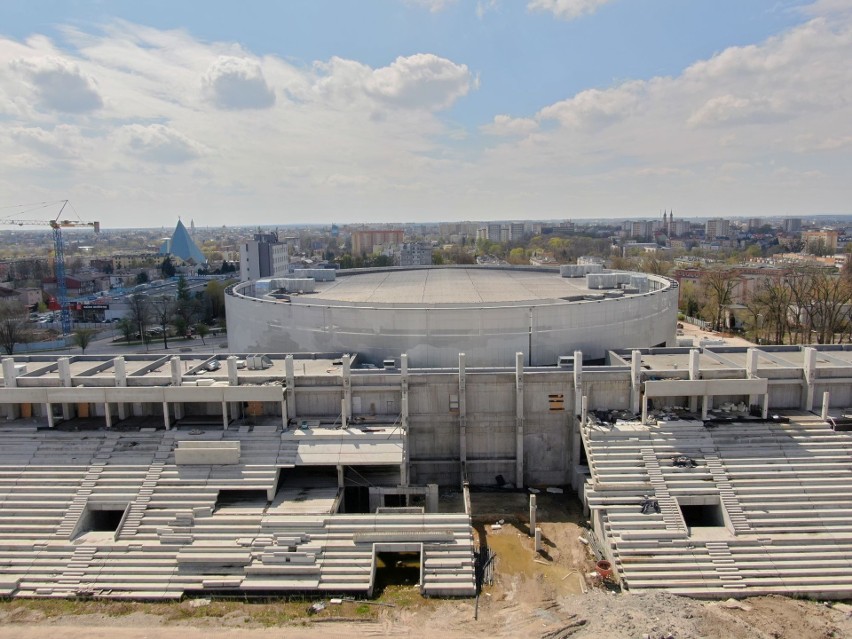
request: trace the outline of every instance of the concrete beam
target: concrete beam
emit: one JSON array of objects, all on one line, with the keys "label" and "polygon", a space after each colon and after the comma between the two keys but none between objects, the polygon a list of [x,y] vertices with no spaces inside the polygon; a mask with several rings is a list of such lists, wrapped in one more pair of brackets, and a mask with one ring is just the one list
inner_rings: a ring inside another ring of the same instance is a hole
[{"label": "concrete beam", "polygon": [[803,376],[803,380],[805,384],[803,395],[802,409],[806,411],[813,410],[817,362],[817,351],[812,347],[805,347],[803,350],[804,359]]},{"label": "concrete beam", "polygon": [[401,465],[401,484],[408,487],[409,481],[409,387],[408,358],[407,354],[403,353],[400,358],[400,366],[401,382],[400,387],[401,393],[400,410],[401,412],[400,416],[403,442],[403,461]]},{"label": "concrete beam", "polygon": [[295,402],[295,385],[294,362],[292,354],[288,354],[285,358],[286,393],[287,415],[287,419],[293,419],[296,417]]},{"label": "concrete beam", "polygon": [[351,360],[350,355],[344,354],[342,357],[342,379],[343,391],[344,407],[343,411],[347,417],[347,422],[352,415],[352,396],[351,373]]},{"label": "concrete beam", "polygon": [[516,415],[516,464],[515,483],[517,489],[524,485],[524,352],[517,352],[515,365]]},{"label": "concrete beam", "polygon": [[[115,358],[113,361],[113,368],[115,376],[115,387],[127,387],[127,382],[126,365],[124,357],[120,356]],[[117,405],[118,416],[119,420],[123,420],[127,418],[127,405],[123,402],[119,402]]]},{"label": "concrete beam", "polygon": [[583,352],[577,349],[574,353],[574,368],[573,372],[574,390],[573,414],[578,415],[580,409],[583,392]]},{"label": "concrete beam", "polygon": [[[696,349],[691,349],[689,355],[689,380],[700,380],[700,351]],[[698,399],[696,395],[689,398],[689,409],[693,412],[697,411],[698,405]]]},{"label": "concrete beam", "polygon": [[[4,382],[4,387],[7,388],[17,388],[17,371],[15,367],[15,362],[13,358],[7,357],[8,358],[3,358],[2,363]],[[6,411],[7,419],[12,420],[19,417],[19,406],[16,404],[7,404],[7,409]]]},{"label": "concrete beam", "polygon": [[[60,382],[63,387],[72,387],[72,380],[70,370],[70,359],[67,357],[63,357],[58,360],[58,369]],[[72,405],[68,403],[62,403],[63,419],[68,420],[72,418],[73,414]]]},{"label": "concrete beam", "polygon": [[459,357],[458,379],[459,397],[459,432],[460,460],[462,470],[460,480],[462,484],[465,481],[464,470],[467,460],[466,416],[466,384],[465,361],[465,354],[460,352]]},{"label": "concrete beam", "polygon": [[631,411],[634,413],[639,413],[641,409],[641,382],[642,360],[641,350],[633,350],[631,360]]}]

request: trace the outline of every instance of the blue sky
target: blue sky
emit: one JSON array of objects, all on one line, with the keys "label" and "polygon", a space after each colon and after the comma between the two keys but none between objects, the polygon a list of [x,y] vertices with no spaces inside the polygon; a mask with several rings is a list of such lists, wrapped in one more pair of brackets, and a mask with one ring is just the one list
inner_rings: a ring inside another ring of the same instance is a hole
[{"label": "blue sky", "polygon": [[109,226],[171,224],[178,214],[205,224],[612,217],[655,216],[661,208],[673,208],[683,216],[848,213],[852,129],[850,108],[852,17],[849,0],[792,1],[732,0],[426,0],[247,2],[11,2],[0,3],[0,147],[8,168],[0,178],[0,206],[65,197]]}]

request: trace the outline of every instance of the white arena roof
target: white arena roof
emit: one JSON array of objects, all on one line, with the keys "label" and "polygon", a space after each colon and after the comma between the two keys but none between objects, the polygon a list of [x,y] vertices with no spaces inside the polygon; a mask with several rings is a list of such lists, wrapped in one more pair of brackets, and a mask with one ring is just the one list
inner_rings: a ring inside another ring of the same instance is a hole
[{"label": "white arena roof", "polygon": [[293,297],[293,303],[312,303],[319,300],[326,302],[359,303],[374,305],[412,304],[435,306],[445,304],[508,304],[534,301],[538,303],[562,303],[567,298],[576,298],[592,293],[585,285],[585,278],[562,278],[558,271],[551,272],[479,268],[461,269],[420,269],[393,271],[387,270],[353,274],[338,273],[338,279],[330,282],[317,282],[317,294]]}]

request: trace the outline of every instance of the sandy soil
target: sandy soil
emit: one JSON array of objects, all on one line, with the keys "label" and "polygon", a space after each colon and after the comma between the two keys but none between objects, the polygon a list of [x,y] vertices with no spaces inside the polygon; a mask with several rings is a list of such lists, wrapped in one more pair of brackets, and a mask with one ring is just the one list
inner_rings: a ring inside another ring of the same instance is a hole
[{"label": "sandy soil", "polygon": [[724,340],[726,346],[741,346],[750,347],[756,344],[742,337],[723,334],[714,331],[704,330],[694,325],[684,322],[678,322],[684,327],[680,330],[683,334],[678,334],[679,337],[693,338],[693,344],[697,347],[701,338],[720,339]]},{"label": "sandy soil", "polygon": [[[302,614],[284,621],[275,616],[286,604],[248,604],[216,601],[202,608],[193,608],[190,601],[174,604],[132,604],[116,602],[67,607],[62,602],[14,601],[0,602],[0,639],[60,638],[65,639],[260,639],[287,637],[312,639],[346,637],[440,637],[447,639],[470,637],[520,637],[540,639],[656,639],[672,637],[679,639],[823,639],[852,637],[852,607],[776,597],[758,597],[739,602],[703,602],[660,593],[614,593],[589,576],[594,563],[589,549],[577,539],[585,533],[580,505],[566,496],[539,494],[538,522],[546,540],[543,554],[536,555],[528,531],[526,494],[478,493],[473,495],[475,530],[498,554],[494,584],[484,589],[477,606],[474,600],[423,600],[411,586],[385,592],[379,601],[395,601],[395,607],[351,603],[330,607],[312,618]],[[287,604],[287,616],[305,605]],[[492,531],[491,525],[502,518],[501,529]]]}]

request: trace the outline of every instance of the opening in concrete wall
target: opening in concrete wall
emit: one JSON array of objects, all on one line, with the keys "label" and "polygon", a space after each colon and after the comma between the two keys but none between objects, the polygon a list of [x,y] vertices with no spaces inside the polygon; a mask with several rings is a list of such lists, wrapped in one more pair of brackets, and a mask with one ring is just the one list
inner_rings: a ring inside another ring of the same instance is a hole
[{"label": "opening in concrete wall", "polygon": [[260,507],[264,506],[268,503],[266,490],[250,490],[220,489],[217,497],[214,510],[218,510],[222,508],[237,506],[256,506]]},{"label": "opening in concrete wall", "polygon": [[376,574],[374,590],[374,595],[379,595],[388,586],[414,586],[419,584],[421,572],[421,552],[417,551],[409,552],[402,552],[384,551],[376,553]]},{"label": "opening in concrete wall", "polygon": [[701,527],[725,527],[724,516],[719,498],[701,498],[701,500],[691,500],[688,498],[678,498],[679,506],[685,522],[688,528]]},{"label": "opening in concrete wall", "polygon": [[76,537],[90,533],[110,533],[114,534],[118,530],[128,506],[126,503],[117,504],[113,503],[88,503],[84,509],[78,521],[74,536]]}]

